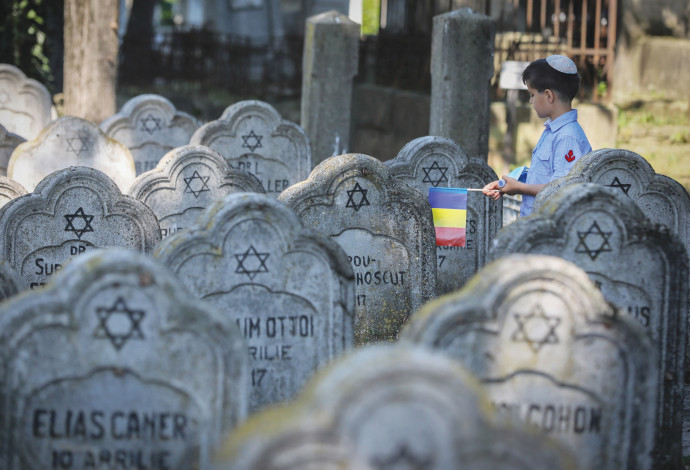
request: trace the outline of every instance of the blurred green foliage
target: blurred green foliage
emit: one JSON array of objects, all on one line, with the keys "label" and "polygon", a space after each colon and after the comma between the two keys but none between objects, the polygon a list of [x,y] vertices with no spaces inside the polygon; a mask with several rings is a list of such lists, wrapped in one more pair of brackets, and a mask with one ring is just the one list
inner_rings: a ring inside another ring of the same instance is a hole
[{"label": "blurred green foliage", "polygon": [[380,24],[380,16],[381,0],[363,0],[362,5],[362,22],[361,33],[364,35],[378,35]]}]

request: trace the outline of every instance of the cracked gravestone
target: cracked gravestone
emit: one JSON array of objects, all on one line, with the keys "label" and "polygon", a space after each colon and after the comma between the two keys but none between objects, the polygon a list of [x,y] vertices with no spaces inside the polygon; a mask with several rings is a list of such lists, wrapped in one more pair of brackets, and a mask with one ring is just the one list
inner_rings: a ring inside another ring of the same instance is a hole
[{"label": "cracked gravestone", "polygon": [[51,121],[52,105],[52,100],[49,92],[45,86],[36,80],[28,78],[19,68],[9,64],[0,64],[0,123],[10,132],[28,140],[36,138],[45,126]]}]

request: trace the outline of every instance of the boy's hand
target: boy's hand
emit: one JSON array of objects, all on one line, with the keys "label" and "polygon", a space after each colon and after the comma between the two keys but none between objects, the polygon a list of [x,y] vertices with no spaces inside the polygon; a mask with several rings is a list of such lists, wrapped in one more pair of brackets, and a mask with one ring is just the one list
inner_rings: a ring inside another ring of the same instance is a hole
[{"label": "boy's hand", "polygon": [[501,189],[498,184],[500,182],[497,180],[488,184],[482,188],[482,192],[487,196],[497,201],[502,195]]},{"label": "boy's hand", "polygon": [[515,179],[505,175],[501,178],[505,181],[505,185],[499,190],[504,194],[513,195],[519,194],[523,194],[523,183],[521,183]]}]

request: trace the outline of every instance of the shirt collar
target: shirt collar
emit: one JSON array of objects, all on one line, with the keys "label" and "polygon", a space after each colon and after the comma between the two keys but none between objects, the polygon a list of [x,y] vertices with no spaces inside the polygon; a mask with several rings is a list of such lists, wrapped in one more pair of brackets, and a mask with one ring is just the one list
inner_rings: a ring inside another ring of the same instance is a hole
[{"label": "shirt collar", "polygon": [[553,132],[555,132],[566,124],[572,122],[577,121],[577,109],[573,109],[563,114],[554,120],[548,119],[544,124],[545,127]]}]

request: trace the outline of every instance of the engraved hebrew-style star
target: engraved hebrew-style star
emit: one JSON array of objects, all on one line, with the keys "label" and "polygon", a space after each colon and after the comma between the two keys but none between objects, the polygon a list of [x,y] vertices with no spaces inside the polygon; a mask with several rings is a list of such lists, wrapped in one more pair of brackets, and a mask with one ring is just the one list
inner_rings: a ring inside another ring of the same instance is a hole
[{"label": "engraved hebrew-style star", "polygon": [[631,184],[624,184],[617,178],[619,177],[614,177],[614,179],[610,185],[607,186],[614,188],[618,188],[622,190],[624,194],[628,195],[628,192],[631,186]]},{"label": "engraved hebrew-style star", "polygon": [[[268,269],[265,262],[271,253],[259,253],[251,244],[245,253],[234,255],[238,263],[235,273],[246,274],[252,281],[258,273],[269,273]],[[246,262],[249,265],[245,265]]]},{"label": "engraved hebrew-style star", "polygon": [[[67,221],[64,231],[68,231],[74,232],[78,239],[80,240],[82,235],[87,232],[94,232],[93,228],[91,227],[91,223],[94,217],[93,215],[86,215],[82,207],[78,208],[74,214],[64,215],[64,216]],[[83,224],[80,228],[76,228],[74,224],[75,219],[79,219],[83,220]]]},{"label": "engraved hebrew-style star", "polygon": [[4,91],[0,91],[0,105],[4,105],[9,101],[10,97],[8,93],[3,90]]},{"label": "engraved hebrew-style star", "polygon": [[88,136],[88,132],[83,132],[79,131],[75,136],[66,138],[68,146],[67,152],[72,152],[78,155],[89,150],[88,142],[89,140]]},{"label": "engraved hebrew-style star", "polygon": [[183,192],[186,193],[191,192],[196,199],[201,192],[206,192],[210,190],[207,184],[209,180],[210,176],[202,176],[195,170],[192,176],[188,178],[184,178],[186,186]]},{"label": "engraved hebrew-style star", "polygon": [[[448,178],[446,176],[446,172],[448,171],[448,167],[440,167],[437,161],[434,161],[430,167],[422,167],[423,172],[424,170],[425,175],[422,181],[424,183],[431,183],[435,187],[442,182],[448,182]],[[432,171],[439,177],[432,180],[431,176]]]},{"label": "engraved hebrew-style star", "polygon": [[143,339],[144,335],[140,328],[140,324],[146,313],[142,310],[133,310],[128,308],[123,297],[118,297],[115,302],[110,308],[104,307],[100,307],[96,309],[96,314],[99,319],[99,323],[93,336],[98,339],[109,339],[116,349],[120,350],[129,339]]},{"label": "engraved hebrew-style star", "polygon": [[[262,147],[261,141],[263,136],[255,134],[252,129],[249,134],[241,136],[243,140],[242,148],[248,148],[252,152],[257,148]],[[251,139],[253,143],[250,143],[250,139]]]},{"label": "engraved hebrew-style star", "polygon": [[408,448],[406,444],[401,444],[393,454],[385,458],[379,457],[372,459],[375,468],[379,470],[398,469],[421,470],[432,468],[434,461],[433,456],[419,457],[413,454]]},{"label": "engraved hebrew-style star", "polygon": [[527,315],[519,314],[515,314],[514,316],[518,326],[516,330],[510,338],[516,342],[526,342],[534,352],[538,352],[545,344],[558,344],[559,340],[556,334],[556,327],[560,324],[561,319],[557,317],[550,317],[546,315],[540,305],[537,305],[532,313]]},{"label": "engraved hebrew-style star", "polygon": [[608,241],[613,232],[603,232],[595,220],[586,232],[578,231],[579,242],[575,249],[575,253],[585,253],[589,255],[592,260],[596,259],[600,253],[613,251]]},{"label": "engraved hebrew-style star", "polygon": [[[367,195],[368,190],[361,187],[359,182],[355,182],[353,189],[347,191],[348,199],[345,207],[352,207],[357,212],[361,207],[370,205],[366,195]],[[361,195],[359,202],[355,202],[354,197],[356,193],[360,193]]]},{"label": "engraved hebrew-style star", "polygon": [[152,113],[149,113],[146,117],[140,120],[141,126],[141,130],[143,130],[152,135],[156,130],[162,130],[161,124],[161,119],[154,117]]}]

